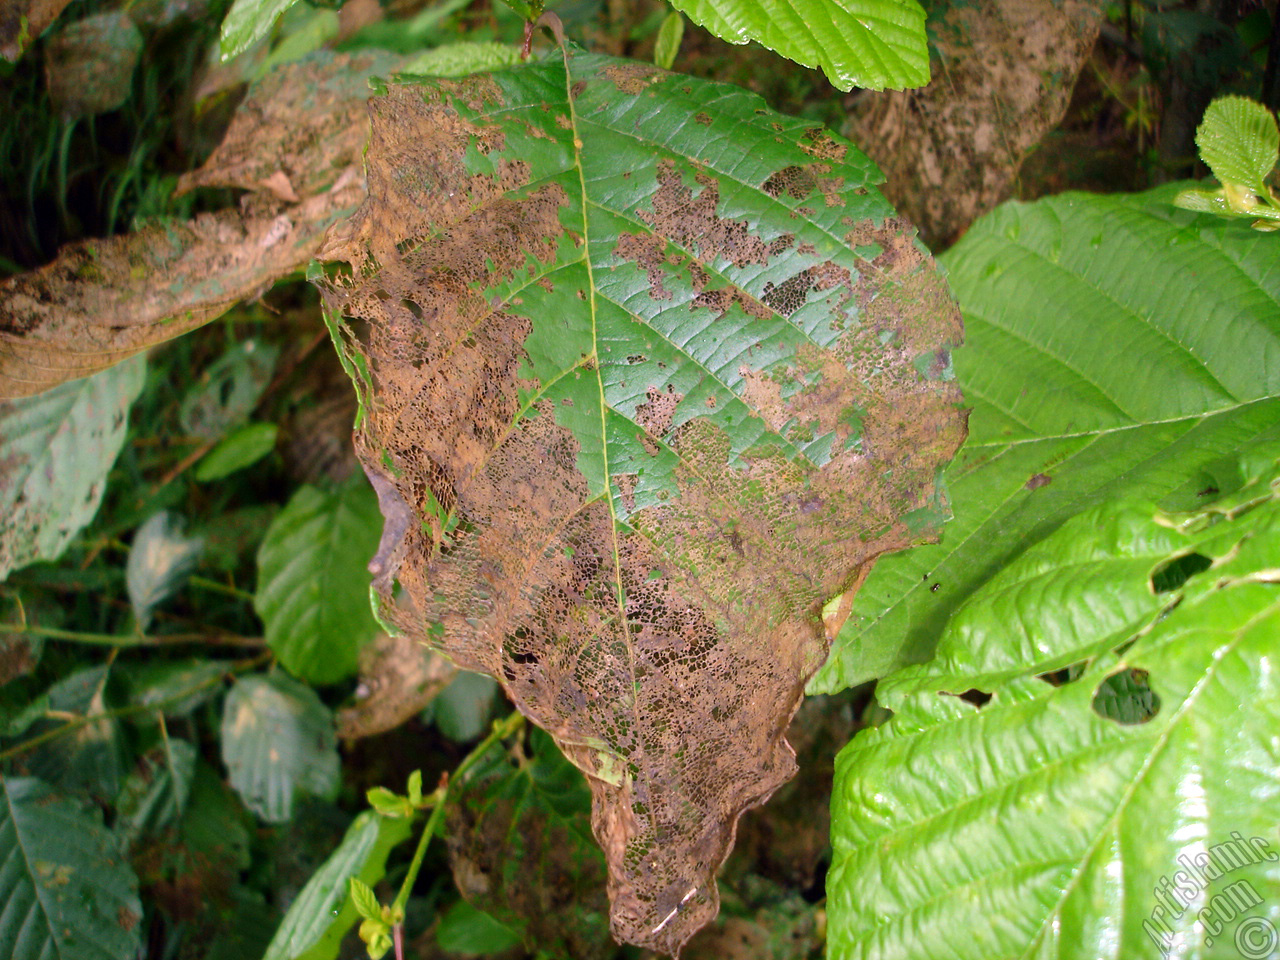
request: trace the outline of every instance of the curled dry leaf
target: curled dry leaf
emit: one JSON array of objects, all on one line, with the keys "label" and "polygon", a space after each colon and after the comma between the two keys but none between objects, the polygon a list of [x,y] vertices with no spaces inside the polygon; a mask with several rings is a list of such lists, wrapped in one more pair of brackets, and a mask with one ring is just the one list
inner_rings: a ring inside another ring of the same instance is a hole
[{"label": "curled dry leaf", "polygon": [[282,67],[256,86],[241,106],[223,144],[205,167],[185,179],[183,187],[234,186],[260,191],[245,198],[240,209],[199,216],[193,221],[157,223],[135,233],[70,245],[48,266],[0,281],[0,398],[37,394],[67,380],[86,376],[204,324],[312,259],[329,224],[353,211],[365,193],[359,162],[367,125],[360,119],[371,73],[393,63],[383,54],[357,54],[346,57],[326,56]]},{"label": "curled dry leaf", "polygon": [[[587,776],[593,793],[593,827],[608,862],[614,936],[673,953],[719,909],[714,875],[729,851],[741,811],[762,802],[796,770],[784,732],[829,644],[821,609],[880,554],[933,535],[944,513],[934,477],[965,435],[959,393],[949,378],[949,349],[961,339],[960,315],[928,256],[874,188],[879,172],[854,147],[807,123],[771,113],[750,93],[606,57],[561,56],[486,76],[393,86],[371,101],[370,197],[350,222],[336,226],[320,256],[350,264],[322,283],[327,311],[363,403],[356,440],[362,460],[414,513],[399,547],[384,552],[383,614],[409,639],[434,641],[462,667],[489,673]],[[368,333],[357,339],[343,317],[367,319]]]},{"label": "curled dry leaf", "polygon": [[457,669],[445,656],[403,636],[392,637],[384,633],[362,649],[360,657],[360,679],[355,702],[337,713],[336,723],[339,739],[350,741],[389,731],[409,720],[435,698],[457,675]]}]

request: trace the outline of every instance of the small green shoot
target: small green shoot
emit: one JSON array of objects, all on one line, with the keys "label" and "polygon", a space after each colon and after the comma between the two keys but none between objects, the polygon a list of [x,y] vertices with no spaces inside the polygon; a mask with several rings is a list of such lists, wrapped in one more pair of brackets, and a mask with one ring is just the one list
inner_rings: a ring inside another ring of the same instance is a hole
[{"label": "small green shoot", "polygon": [[1221,185],[1217,190],[1194,188],[1180,192],[1173,202],[1180,208],[1228,217],[1245,217],[1253,219],[1253,229],[1267,232],[1280,230],[1280,198],[1268,181],[1275,168],[1280,147],[1280,130],[1273,115],[1261,104],[1244,97],[1229,96],[1220,98],[1211,103],[1196,134],[1196,141],[1201,158]]}]

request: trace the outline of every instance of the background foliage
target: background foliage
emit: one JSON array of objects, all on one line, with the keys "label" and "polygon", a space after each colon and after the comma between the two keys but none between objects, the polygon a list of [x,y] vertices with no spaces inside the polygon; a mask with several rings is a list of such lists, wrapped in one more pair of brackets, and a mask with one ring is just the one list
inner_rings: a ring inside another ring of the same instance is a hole
[{"label": "background foliage", "polygon": [[[685,951],[691,957],[933,956],[1137,956],[1171,943],[1178,956],[1239,956],[1241,940],[1280,923],[1280,871],[1263,857],[1200,887],[1181,913],[1153,893],[1182,863],[1239,834],[1278,849],[1275,670],[1280,249],[1249,222],[1176,209],[1177,177],[1197,174],[1192,137],[1213,94],[1231,91],[1279,105],[1273,8],[1148,2],[1111,7],[1064,121],[1022,168],[1015,202],[981,218],[943,258],[968,328],[953,368],[972,410],[969,442],[946,475],[955,516],[941,542],[882,560],[863,587],[835,650],[791,729],[803,773],[742,824],[720,919]],[[190,334],[91,378],[1,407],[0,468],[0,892],[0,955],[78,960],[361,956],[351,876],[392,906],[429,813],[439,831],[402,906],[411,956],[635,957],[608,940],[600,856],[586,834],[587,785],[540,732],[489,723],[508,711],[493,683],[398,651],[371,616],[363,564],[377,544],[382,518],[349,449],[354,402],[309,288],[295,274]],[[176,194],[178,178],[208,158],[250,83],[323,51],[387,50],[410,72],[450,73],[514,62],[524,35],[521,15],[503,5],[461,0],[325,5],[184,0],[128,5],[74,0],[44,34],[34,29],[0,65],[0,272],[16,274],[51,260],[64,243],[183,220],[233,205],[239,192],[219,184]],[[753,88],[780,110],[841,128],[867,95],[848,86],[903,87],[926,79],[930,37],[952,5],[821,0],[753,6],[772,15],[752,23],[727,2],[659,4],[568,0],[553,7],[579,43]],[[836,6],[873,27],[834,38],[784,26]],[[1256,195],[1274,182],[1274,152],[1212,153],[1207,158],[1243,165]],[[1212,897],[1239,880],[1263,895],[1213,932]],[[814,70],[739,43],[748,36]]]}]

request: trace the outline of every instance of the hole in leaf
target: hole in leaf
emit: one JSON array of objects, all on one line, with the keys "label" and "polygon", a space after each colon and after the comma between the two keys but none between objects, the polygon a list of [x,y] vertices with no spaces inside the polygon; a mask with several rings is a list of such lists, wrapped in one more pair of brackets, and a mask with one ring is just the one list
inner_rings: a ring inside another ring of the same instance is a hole
[{"label": "hole in leaf", "polygon": [[1146,723],[1156,716],[1160,708],[1160,699],[1148,683],[1149,672],[1136,668],[1130,668],[1111,675],[1101,683],[1092,701],[1092,707],[1099,716],[1124,725],[1134,725]]},{"label": "hole in leaf", "polygon": [[1153,592],[1157,594],[1168,592],[1178,589],[1191,577],[1212,567],[1212,560],[1197,553],[1190,553],[1173,559],[1160,566],[1151,574],[1150,582]]},{"label": "hole in leaf", "polygon": [[939,691],[943,696],[954,696],[971,704],[979,709],[985,706],[992,698],[992,694],[979,690],[975,688],[971,688],[959,694],[955,694],[945,691]]},{"label": "hole in leaf", "polygon": [[1080,677],[1088,665],[1090,661],[1082,660],[1062,668],[1037,675],[1037,678],[1055,687],[1059,687],[1074,681]]}]

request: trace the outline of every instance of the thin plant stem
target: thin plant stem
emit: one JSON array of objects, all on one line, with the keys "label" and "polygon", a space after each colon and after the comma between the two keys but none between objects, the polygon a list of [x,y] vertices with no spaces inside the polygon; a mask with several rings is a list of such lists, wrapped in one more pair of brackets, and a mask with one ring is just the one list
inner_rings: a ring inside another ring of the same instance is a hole
[{"label": "thin plant stem", "polygon": [[62,725],[31,738],[0,753],[0,762],[19,756],[45,743],[70,733],[82,727],[102,721],[121,718],[144,712],[161,711],[171,703],[175,703],[203,689],[219,684],[227,677],[251,670],[269,661],[273,654],[265,652],[255,657],[229,664],[226,670],[219,674],[154,703],[130,705],[90,715],[79,716]]},{"label": "thin plant stem", "polygon": [[188,583],[193,586],[247,601],[251,601],[255,598],[253,593],[228,584],[193,575],[188,578]]},{"label": "thin plant stem", "polygon": [[489,735],[474,748],[461,762],[451,775],[446,775],[433,795],[434,806],[425,826],[407,874],[392,907],[393,914],[402,912],[408,900],[430,841],[443,820],[450,783],[459,781],[465,774],[491,747],[517,732],[523,726],[524,718],[517,710],[501,721],[495,721]]},{"label": "thin plant stem", "polygon": [[260,638],[244,637],[228,633],[193,633],[158,635],[85,633],[27,624],[2,623],[0,627],[0,632],[38,636],[48,639],[77,642],[86,644],[119,648],[167,646],[182,643],[200,643],[214,645],[249,647],[260,647],[264,641]]}]

